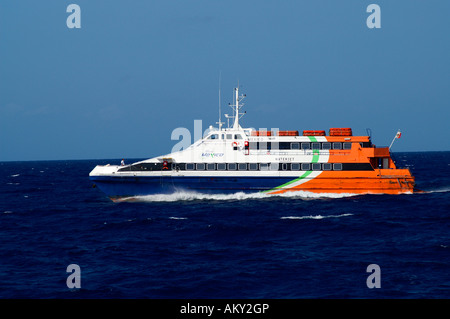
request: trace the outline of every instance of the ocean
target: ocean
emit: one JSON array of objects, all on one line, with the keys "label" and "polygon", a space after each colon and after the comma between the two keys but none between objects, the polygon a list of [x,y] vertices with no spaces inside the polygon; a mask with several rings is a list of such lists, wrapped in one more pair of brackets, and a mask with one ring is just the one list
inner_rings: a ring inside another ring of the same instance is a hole
[{"label": "ocean", "polygon": [[[318,195],[307,193],[273,196],[257,194],[205,195],[194,193],[139,197],[131,202],[114,203],[89,181],[88,174],[97,164],[120,163],[120,159],[94,160],[0,162],[0,298],[51,299],[115,299],[119,298],[168,299],[385,299],[450,298],[450,152],[393,153],[397,166],[411,168],[418,187],[426,193],[399,195]],[[69,265],[77,265],[78,271],[68,270]]]}]

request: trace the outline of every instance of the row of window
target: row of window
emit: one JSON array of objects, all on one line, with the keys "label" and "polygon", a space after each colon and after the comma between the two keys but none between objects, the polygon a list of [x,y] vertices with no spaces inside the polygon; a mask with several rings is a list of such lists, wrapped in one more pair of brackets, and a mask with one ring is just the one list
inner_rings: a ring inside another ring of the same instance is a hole
[{"label": "row of window", "polygon": [[250,149],[265,150],[277,149],[284,150],[282,149],[301,150],[332,150],[330,149],[339,150],[350,150],[352,146],[352,142],[343,142],[345,143],[339,142],[249,142]]},{"label": "row of window", "polygon": [[217,170],[222,171],[229,170],[236,171],[234,170],[245,171],[247,170],[254,171],[287,170],[298,171],[300,170],[305,171],[314,170],[312,171],[342,170],[342,163],[195,163],[186,163],[186,170]]},{"label": "row of window", "polygon": [[210,139],[219,139],[221,137],[221,139],[226,139],[230,140],[237,139],[242,139],[242,136],[239,134],[221,134],[221,136],[219,136],[219,134],[212,134],[207,138]]},{"label": "row of window", "polygon": [[174,170],[178,171],[191,170],[204,170],[213,171],[215,170],[224,171],[228,170],[233,171],[239,170],[244,171],[248,170],[255,171],[307,171],[311,170],[318,171],[336,170],[357,171],[369,171],[374,169],[370,163],[289,163],[166,163],[138,163],[120,168],[119,171],[157,171]]}]

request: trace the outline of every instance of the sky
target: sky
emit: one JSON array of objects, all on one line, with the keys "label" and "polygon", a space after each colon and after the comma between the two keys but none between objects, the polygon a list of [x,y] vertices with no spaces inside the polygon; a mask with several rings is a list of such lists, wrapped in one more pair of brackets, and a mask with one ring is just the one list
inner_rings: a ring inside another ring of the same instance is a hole
[{"label": "sky", "polygon": [[[450,117],[450,0],[388,0],[283,0],[132,0],[5,0],[0,2],[0,161],[130,158],[148,158],[168,153],[179,140],[171,140],[171,133],[180,126],[194,132],[194,120],[202,120],[203,129],[218,122],[219,88],[223,113],[231,113],[233,88],[239,84],[241,93],[246,93],[242,126],[286,130],[327,130],[331,127],[352,127],[354,135],[366,135],[366,129],[371,128],[373,144],[388,147],[399,128],[403,136],[395,142],[392,152],[450,151],[449,121]],[[367,6],[377,4],[380,10],[380,28],[369,28]],[[80,7],[80,20],[74,20],[67,8],[72,3]],[[67,20],[80,21],[80,28],[69,28]]]}]

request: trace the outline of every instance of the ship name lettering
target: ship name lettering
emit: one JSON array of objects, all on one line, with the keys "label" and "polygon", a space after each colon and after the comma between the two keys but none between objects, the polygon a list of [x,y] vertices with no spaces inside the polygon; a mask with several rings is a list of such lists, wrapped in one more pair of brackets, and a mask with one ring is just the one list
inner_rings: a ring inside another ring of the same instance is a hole
[{"label": "ship name lettering", "polygon": [[277,161],[294,161],[294,157],[279,157],[274,159]]}]

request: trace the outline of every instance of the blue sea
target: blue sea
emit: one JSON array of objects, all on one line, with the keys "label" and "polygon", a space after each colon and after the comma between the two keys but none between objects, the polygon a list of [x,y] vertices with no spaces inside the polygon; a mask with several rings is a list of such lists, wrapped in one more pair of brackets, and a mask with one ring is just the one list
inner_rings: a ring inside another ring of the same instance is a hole
[{"label": "blue sea", "polygon": [[[89,160],[0,162],[0,298],[50,298],[89,299],[93,298],[208,299],[312,299],[345,298],[383,299],[450,298],[450,152],[419,152],[415,153],[393,153],[398,167],[409,167],[416,179],[417,186],[426,193],[399,195],[336,195],[320,196],[308,193],[274,196],[257,194],[207,195],[195,193],[140,197],[130,202],[113,203],[88,180],[88,173],[98,164],[118,164],[120,160]],[[68,279],[73,273],[66,268],[74,264],[79,267],[79,287],[68,288]],[[374,274],[380,287],[368,288],[368,281]],[[367,270],[374,264],[378,266],[378,271]]]}]

